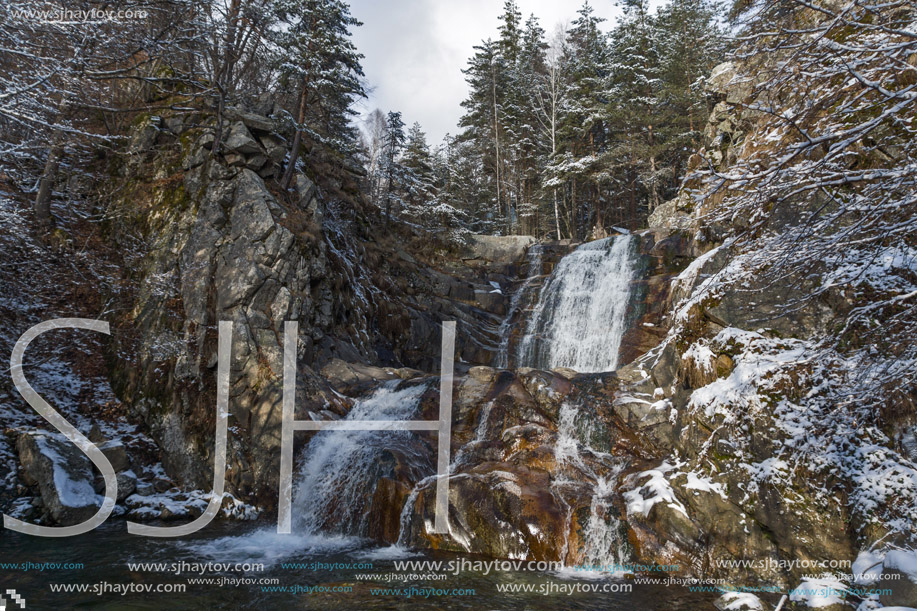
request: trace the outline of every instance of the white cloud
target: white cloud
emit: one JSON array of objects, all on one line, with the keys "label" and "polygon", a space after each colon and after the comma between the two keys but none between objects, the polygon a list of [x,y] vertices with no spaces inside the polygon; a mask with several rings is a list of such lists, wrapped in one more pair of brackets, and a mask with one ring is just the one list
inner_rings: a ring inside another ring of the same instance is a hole
[{"label": "white cloud", "polygon": [[[372,92],[359,109],[364,113],[376,108],[401,111],[407,125],[417,121],[423,126],[431,143],[438,143],[447,132],[455,134],[462,111],[460,104],[468,92],[462,71],[476,44],[487,38],[497,38],[498,17],[503,13],[503,0],[351,0],[351,13],[365,24],[353,31],[353,40],[365,57],[363,67]],[[533,12],[538,17],[542,26],[550,35],[558,23],[572,21],[582,3],[553,0],[517,0],[524,20]],[[607,31],[621,10],[610,0],[592,2],[595,14],[608,20],[604,25]],[[661,4],[656,0],[651,5]]]}]

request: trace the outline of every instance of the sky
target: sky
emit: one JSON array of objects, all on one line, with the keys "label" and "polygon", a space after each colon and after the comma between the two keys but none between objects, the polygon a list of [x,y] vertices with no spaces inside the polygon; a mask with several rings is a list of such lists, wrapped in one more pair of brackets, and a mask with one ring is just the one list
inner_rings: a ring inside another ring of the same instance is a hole
[{"label": "sky", "polygon": [[[378,107],[384,112],[402,111],[405,124],[409,126],[416,121],[422,125],[431,144],[438,144],[446,133],[457,134],[456,125],[463,111],[460,104],[468,92],[462,71],[473,52],[473,46],[488,38],[497,38],[498,20],[503,11],[504,0],[350,0],[351,14],[363,22],[363,26],[353,29],[353,41],[364,56],[362,64],[370,88],[369,97],[357,106],[363,116]],[[559,24],[574,20],[582,0],[517,0],[524,22],[531,13],[535,13],[550,39]],[[603,25],[605,32],[611,28],[620,11],[613,0],[591,0],[595,15],[609,20]],[[651,0],[650,5],[654,10],[662,0]]]}]

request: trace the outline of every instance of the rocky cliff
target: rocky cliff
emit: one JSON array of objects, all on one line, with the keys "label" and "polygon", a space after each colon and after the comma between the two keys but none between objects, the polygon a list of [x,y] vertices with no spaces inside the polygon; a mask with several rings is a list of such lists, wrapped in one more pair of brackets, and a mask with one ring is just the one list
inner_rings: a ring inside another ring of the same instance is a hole
[{"label": "rocky cliff", "polygon": [[[755,57],[718,66],[706,83],[712,107],[703,148],[692,160],[693,173],[678,196],[652,213],[649,223],[681,237],[678,252],[697,257],[669,282],[664,317],[665,336],[659,345],[616,372],[621,384],[615,395],[615,412],[657,457],[651,469],[635,470],[622,479],[629,536],[638,557],[649,562],[681,564],[697,575],[718,575],[737,583],[756,581],[794,587],[816,567],[837,567],[860,558],[881,558],[874,545],[913,547],[915,502],[913,361],[907,324],[912,308],[898,307],[914,290],[913,239],[885,240],[865,227],[869,207],[845,211],[844,200],[859,195],[830,181],[868,166],[878,173],[900,171],[902,160],[885,154],[909,141],[886,124],[877,130],[884,144],[875,149],[872,140],[850,146],[836,170],[825,157],[844,149],[811,144],[819,137],[834,142],[834,129],[856,132],[856,116],[839,119],[811,101],[845,94],[813,76],[804,91],[788,77],[775,81],[772,58]],[[911,223],[906,208],[895,208],[899,215],[888,227]],[[773,108],[801,108],[792,123]],[[915,600],[895,594],[882,603],[914,604]],[[743,567],[723,560],[742,559],[771,560]],[[842,249],[836,246],[855,234],[858,238]],[[813,16],[804,11],[798,18],[813,23]]]},{"label": "rocky cliff", "polygon": [[322,378],[321,369],[346,363],[430,371],[439,365],[439,320],[454,319],[463,324],[457,354],[468,365],[490,363],[498,341],[494,334],[506,309],[504,294],[493,288],[513,275],[531,239],[477,237],[467,245],[439,244],[402,227],[401,234],[378,236],[372,231],[359,188],[359,170],[345,166],[331,173],[317,146],[307,165],[295,176],[295,191],[285,195],[271,188],[283,150],[283,136],[268,116],[232,108],[222,155],[211,156],[212,125],[200,117],[143,119],[135,130],[129,162],[116,169],[117,198],[114,205],[121,222],[111,225],[109,239],[131,254],[125,280],[138,290],[121,296],[123,306],[111,360],[116,389],[159,442],[166,471],[180,483],[206,489],[211,479],[217,321],[233,321],[229,490],[240,497],[271,506],[276,496],[279,448],[283,321],[300,322],[298,419],[345,414],[348,406]]}]

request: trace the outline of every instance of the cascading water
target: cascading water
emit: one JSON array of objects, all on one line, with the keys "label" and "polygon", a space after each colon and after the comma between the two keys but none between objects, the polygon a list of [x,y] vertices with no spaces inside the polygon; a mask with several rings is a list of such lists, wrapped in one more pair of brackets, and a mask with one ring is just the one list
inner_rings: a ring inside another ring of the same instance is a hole
[{"label": "cascading water", "polygon": [[548,369],[564,366],[584,373],[610,371],[615,369],[622,337],[626,328],[626,315],[635,268],[633,253],[634,238],[630,235],[621,235],[583,244],[561,260],[542,289],[539,299],[517,353],[517,365]]},{"label": "cascading water", "polygon": [[[519,364],[547,367],[566,366],[583,372],[612,370],[616,364],[633,274],[633,239],[627,235],[586,244],[562,259],[540,293],[537,306],[519,349]],[[436,482],[432,454],[415,433],[404,431],[357,432],[353,431],[321,431],[311,439],[302,456],[293,507],[296,532],[309,535],[367,535],[369,505],[377,479],[391,475],[391,454],[397,454],[399,465],[409,465],[415,486],[402,507],[399,545],[407,545],[406,535],[417,496]],[[573,511],[589,498],[589,516],[576,550],[569,550],[569,558],[590,564],[606,566],[623,563],[628,553],[612,501],[621,461],[594,448],[592,427],[599,426],[584,406],[564,404],[559,412],[555,457],[560,469],[551,485],[553,495],[567,510],[570,529],[574,523]],[[403,420],[416,418],[421,398],[430,384],[409,385],[397,380],[383,383],[373,394],[356,402],[346,420]],[[542,249],[536,245],[528,253],[528,276],[513,294],[508,314],[501,327],[501,350],[496,362],[505,367],[509,364],[510,326],[521,305],[529,301],[542,264]],[[455,452],[449,471],[456,472],[488,437],[488,424],[493,406],[492,401],[481,407],[474,437]]]},{"label": "cascading water", "polygon": [[511,339],[510,327],[513,320],[516,316],[517,311],[524,301],[534,280],[541,274],[543,246],[536,243],[530,247],[527,253],[528,263],[525,279],[512,295],[507,313],[499,328],[498,333],[501,341],[495,364],[496,368],[505,368],[509,366],[509,351]]},{"label": "cascading water", "polygon": [[[407,431],[320,431],[310,441],[305,450],[293,502],[293,514],[299,531],[311,534],[322,532],[334,532],[359,535],[364,533],[367,508],[372,487],[382,463],[380,459],[383,453],[394,448],[423,471],[431,472],[434,468],[428,455],[411,443],[417,434]],[[400,379],[383,383],[370,397],[357,401],[344,420],[406,420],[416,416],[421,396],[427,389],[427,383],[399,389]]]},{"label": "cascading water", "polygon": [[[583,534],[582,563],[592,570],[603,573],[612,572],[627,562],[628,554],[627,545],[622,535],[623,527],[614,510],[612,502],[617,477],[624,465],[612,455],[594,449],[588,441],[592,436],[593,423],[583,416],[574,404],[566,402],[561,405],[558,420],[557,437],[554,450],[555,459],[560,466],[566,465],[578,472],[578,478],[560,477],[551,483],[556,497],[569,507],[564,498],[565,489],[583,486],[583,480],[595,482],[590,505],[590,515]],[[565,541],[563,553],[568,554],[569,543]],[[572,522],[572,513],[568,511],[568,522]],[[602,466],[596,470],[597,463]],[[600,476],[599,470],[605,474]]]}]

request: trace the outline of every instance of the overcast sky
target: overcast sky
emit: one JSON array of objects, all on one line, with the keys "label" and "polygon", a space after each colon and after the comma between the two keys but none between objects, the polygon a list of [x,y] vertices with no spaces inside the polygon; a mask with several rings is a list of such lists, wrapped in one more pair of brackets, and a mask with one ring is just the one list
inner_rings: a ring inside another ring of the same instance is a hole
[{"label": "overcast sky", "polygon": [[[371,91],[367,100],[360,104],[359,109],[364,115],[377,107],[386,112],[392,110],[401,111],[406,124],[421,122],[431,144],[438,144],[446,133],[457,133],[456,124],[462,113],[460,103],[466,96],[467,88],[462,71],[473,52],[473,46],[488,38],[497,38],[498,19],[502,12],[504,0],[350,0],[352,14],[365,24],[353,30],[353,41],[364,55],[363,66]],[[573,21],[582,0],[516,0],[525,20],[533,12],[550,38],[558,24]],[[609,20],[601,25],[608,31],[620,11],[613,0],[591,0],[595,14]],[[651,0],[651,7],[661,4],[661,0]]]}]

